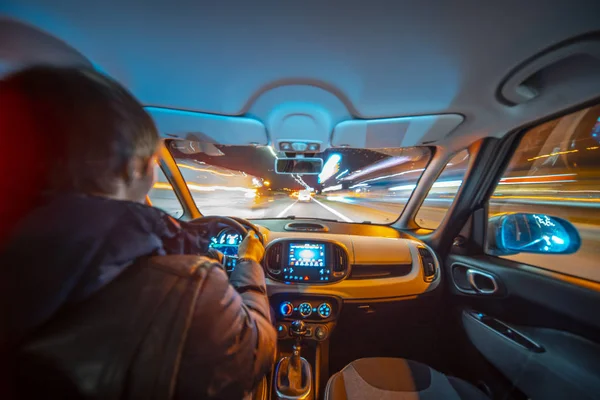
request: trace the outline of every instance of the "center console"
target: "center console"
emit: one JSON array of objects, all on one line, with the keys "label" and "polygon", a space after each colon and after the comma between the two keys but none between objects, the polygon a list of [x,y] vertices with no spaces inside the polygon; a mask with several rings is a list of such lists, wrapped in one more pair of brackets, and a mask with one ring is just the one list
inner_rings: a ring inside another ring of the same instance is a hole
[{"label": "center console", "polygon": [[316,399],[328,378],[328,352],[329,340],[342,307],[342,298],[330,295],[294,293],[293,286],[302,285],[327,285],[341,281],[350,275],[350,258],[348,250],[344,244],[331,240],[310,240],[291,238],[282,238],[273,241],[267,246],[264,261],[266,273],[270,279],[290,285],[290,290],[270,295],[270,302],[275,315],[277,332],[279,340],[277,362],[273,378],[273,391],[279,399]]},{"label": "center console", "polygon": [[342,306],[342,302],[340,298],[333,296],[309,295],[302,294],[281,293],[271,296],[270,302],[275,313],[276,327],[279,339],[292,339],[290,331],[292,322],[296,320],[303,320],[308,332],[304,335],[306,340],[324,341],[328,339],[334,327]]},{"label": "center console", "polygon": [[279,338],[277,360],[273,378],[273,391],[279,399],[312,399],[317,398],[328,379],[328,366],[329,340],[334,329],[343,304],[341,298],[335,296],[294,293],[275,293],[269,298],[276,322],[276,329]]}]

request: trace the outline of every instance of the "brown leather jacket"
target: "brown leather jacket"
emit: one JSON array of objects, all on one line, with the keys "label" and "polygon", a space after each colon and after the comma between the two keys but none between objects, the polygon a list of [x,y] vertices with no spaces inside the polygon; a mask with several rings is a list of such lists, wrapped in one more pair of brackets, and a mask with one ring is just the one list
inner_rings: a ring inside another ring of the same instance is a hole
[{"label": "brown leather jacket", "polygon": [[5,332],[14,349],[18,348],[18,390],[30,397],[51,393],[96,398],[243,398],[272,366],[276,343],[276,333],[270,321],[270,312],[262,266],[252,262],[239,265],[229,279],[218,262],[198,255],[177,255],[207,252],[206,237],[202,227],[176,223],[158,210],[137,204],[82,196],[72,196],[54,200],[29,216],[2,256],[2,265],[7,267],[13,288],[4,293],[4,306],[10,303]]}]

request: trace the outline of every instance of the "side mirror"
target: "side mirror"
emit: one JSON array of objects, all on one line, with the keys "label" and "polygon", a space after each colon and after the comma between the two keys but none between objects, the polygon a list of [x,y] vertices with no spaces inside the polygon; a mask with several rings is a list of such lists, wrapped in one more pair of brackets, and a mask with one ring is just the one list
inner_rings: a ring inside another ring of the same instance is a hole
[{"label": "side mirror", "polygon": [[323,160],[320,158],[277,158],[275,161],[275,170],[277,174],[287,174],[310,175],[317,175],[321,173],[323,169]]},{"label": "side mirror", "polygon": [[488,249],[491,254],[498,255],[512,255],[520,253],[559,254],[569,254],[574,253],[581,247],[581,238],[576,228],[569,222],[561,218],[540,214],[518,213],[507,213],[490,218],[488,225]]}]

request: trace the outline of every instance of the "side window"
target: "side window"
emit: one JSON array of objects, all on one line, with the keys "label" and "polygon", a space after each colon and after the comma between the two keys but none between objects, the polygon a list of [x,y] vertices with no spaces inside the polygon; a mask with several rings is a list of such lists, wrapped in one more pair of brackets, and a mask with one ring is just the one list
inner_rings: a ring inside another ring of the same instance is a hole
[{"label": "side window", "polygon": [[[519,262],[595,281],[600,281],[600,176],[600,106],[594,106],[565,116],[538,126],[525,133],[494,193],[489,201],[488,253]],[[495,221],[503,221],[502,227]]]},{"label": "side window", "polygon": [[149,193],[148,196],[153,206],[159,208],[175,218],[179,218],[183,215],[184,211],[180,202],[174,191],[172,186],[163,172],[160,166],[156,165],[156,171],[157,181]]},{"label": "side window", "polygon": [[465,149],[456,154],[446,165],[437,179],[430,189],[424,201],[416,215],[416,223],[423,228],[431,229],[435,229],[439,226],[453,202],[456,195],[461,185],[468,166],[469,158],[469,152]]}]

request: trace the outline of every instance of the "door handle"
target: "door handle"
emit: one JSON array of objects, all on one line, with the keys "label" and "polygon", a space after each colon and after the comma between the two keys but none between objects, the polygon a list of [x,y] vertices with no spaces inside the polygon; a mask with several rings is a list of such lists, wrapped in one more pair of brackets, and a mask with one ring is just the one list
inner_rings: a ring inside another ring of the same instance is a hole
[{"label": "door handle", "polygon": [[466,274],[467,280],[472,288],[478,293],[488,295],[494,294],[498,292],[499,288],[496,278],[492,275],[482,271],[474,269],[467,269]]}]

